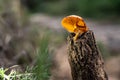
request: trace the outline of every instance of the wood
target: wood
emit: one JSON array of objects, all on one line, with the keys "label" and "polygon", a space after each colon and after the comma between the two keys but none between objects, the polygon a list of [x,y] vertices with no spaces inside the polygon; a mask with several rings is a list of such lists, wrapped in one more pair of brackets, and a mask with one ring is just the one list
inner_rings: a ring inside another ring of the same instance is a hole
[{"label": "wood", "polygon": [[96,45],[96,43],[93,32],[90,30],[86,32],[81,35],[79,35],[77,40],[75,41],[74,42],[73,37],[76,35],[72,33],[68,36],[68,57],[69,55],[68,59],[70,64],[71,70],[71,72],[73,80],[108,80],[106,73],[104,69],[104,63],[99,51]]}]

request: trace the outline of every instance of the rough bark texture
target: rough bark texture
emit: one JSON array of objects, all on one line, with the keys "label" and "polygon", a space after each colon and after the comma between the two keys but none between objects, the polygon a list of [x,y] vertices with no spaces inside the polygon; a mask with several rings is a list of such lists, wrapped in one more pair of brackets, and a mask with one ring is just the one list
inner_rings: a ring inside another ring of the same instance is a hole
[{"label": "rough bark texture", "polygon": [[68,37],[68,45],[69,43],[68,47],[69,63],[70,63],[71,71],[73,80],[108,80],[106,73],[104,70],[104,64],[102,58],[98,49],[96,45],[96,43],[93,32],[90,30],[81,35],[79,35],[77,40],[75,41],[73,40],[74,34],[70,34]]}]

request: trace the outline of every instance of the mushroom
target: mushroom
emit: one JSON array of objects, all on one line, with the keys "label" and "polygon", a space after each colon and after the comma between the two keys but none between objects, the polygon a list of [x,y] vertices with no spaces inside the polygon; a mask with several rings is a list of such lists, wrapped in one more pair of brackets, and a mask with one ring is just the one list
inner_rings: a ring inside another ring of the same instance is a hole
[{"label": "mushroom", "polygon": [[83,34],[84,32],[88,31],[88,28],[85,23],[83,19],[81,19],[83,18],[76,15],[71,15],[69,16],[68,16],[62,19],[61,23],[62,25],[67,31],[71,33],[75,33],[74,40],[77,40],[77,38],[79,34]]}]

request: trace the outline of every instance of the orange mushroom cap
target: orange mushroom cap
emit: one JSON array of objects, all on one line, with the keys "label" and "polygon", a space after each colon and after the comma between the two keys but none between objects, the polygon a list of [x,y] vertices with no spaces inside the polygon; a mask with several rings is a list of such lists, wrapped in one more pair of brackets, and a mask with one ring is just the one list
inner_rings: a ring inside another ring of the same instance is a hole
[{"label": "orange mushroom cap", "polygon": [[76,15],[71,15],[69,16],[68,16],[62,19],[61,23],[64,28],[69,32],[74,33],[80,33],[80,34],[85,32],[88,31],[88,28],[85,23],[83,19],[81,19],[83,18]]}]

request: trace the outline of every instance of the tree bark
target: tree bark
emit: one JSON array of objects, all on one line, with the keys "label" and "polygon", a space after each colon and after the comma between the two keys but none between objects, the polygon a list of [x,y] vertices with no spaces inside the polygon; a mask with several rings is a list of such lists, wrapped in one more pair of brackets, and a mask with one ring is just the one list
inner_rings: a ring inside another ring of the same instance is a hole
[{"label": "tree bark", "polygon": [[93,32],[90,30],[86,32],[81,35],[79,35],[77,40],[75,41],[74,42],[73,37],[76,35],[71,33],[68,37],[68,59],[70,64],[71,70],[71,72],[73,80],[108,80],[106,73],[104,69],[104,63],[100,53],[96,45],[96,43]]}]

